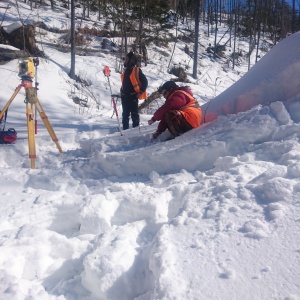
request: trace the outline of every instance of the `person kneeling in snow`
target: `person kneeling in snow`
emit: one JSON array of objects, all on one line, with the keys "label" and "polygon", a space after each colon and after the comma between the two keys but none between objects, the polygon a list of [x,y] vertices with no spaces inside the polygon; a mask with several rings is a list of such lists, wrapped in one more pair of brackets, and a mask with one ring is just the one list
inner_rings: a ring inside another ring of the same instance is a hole
[{"label": "person kneeling in snow", "polygon": [[160,121],[156,132],[152,136],[153,139],[155,139],[163,132],[164,132],[167,128],[174,137],[178,136],[194,128],[199,127],[201,122],[202,112],[200,106],[193,96],[192,92],[188,86],[183,87],[179,87],[174,81],[166,81],[158,90],[166,99],[165,103],[155,112],[153,116],[148,122],[149,125],[151,125],[156,121]]}]

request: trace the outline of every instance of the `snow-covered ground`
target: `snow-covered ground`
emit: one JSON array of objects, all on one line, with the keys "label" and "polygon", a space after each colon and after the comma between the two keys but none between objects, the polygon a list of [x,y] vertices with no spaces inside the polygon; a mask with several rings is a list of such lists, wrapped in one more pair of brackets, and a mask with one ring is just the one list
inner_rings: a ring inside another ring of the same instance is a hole
[{"label": "snow-covered ground", "polygon": [[[241,300],[293,300],[300,299],[300,141],[300,89],[290,97],[265,105],[270,99],[248,111],[222,116],[173,140],[164,142],[168,132],[155,142],[150,139],[157,125],[148,126],[147,122],[159,101],[143,112],[140,127],[119,133],[117,120],[112,108],[110,94],[120,91],[120,74],[115,72],[116,59],[111,53],[102,53],[97,56],[76,56],[76,72],[89,83],[88,87],[77,86],[69,79],[70,55],[40,43],[48,58],[40,59],[37,76],[39,84],[38,96],[58,138],[64,153],[59,153],[38,115],[37,150],[36,169],[30,168],[24,98],[25,90],[21,90],[9,107],[6,128],[13,127],[18,133],[18,139],[14,145],[1,145],[0,240],[0,300],[49,300],[134,300],[182,299],[197,300]],[[192,60],[183,52],[184,44],[178,41],[172,63],[187,65],[191,89],[201,104],[223,94],[235,96],[244,79],[250,84],[246,76],[233,85],[246,71],[247,62],[243,61],[235,70],[224,66],[221,60],[214,61],[205,55],[199,61],[199,72],[197,81],[192,78]],[[149,80],[149,95],[162,83],[173,77],[166,70],[171,56],[163,56],[167,49],[148,48],[149,64],[141,67]],[[1,80],[0,110],[5,105],[20,82],[18,75],[18,59],[0,66]],[[38,10],[38,17],[52,27],[67,28],[69,23],[64,14],[52,16],[49,9]],[[19,20],[11,0],[10,7],[2,25]],[[28,20],[35,16],[23,2],[18,2],[22,17]],[[79,106],[71,99],[75,96],[87,101],[88,107]],[[113,70],[108,82],[102,71],[107,64]],[[273,49],[260,62],[260,68],[271,67],[263,64]],[[49,34],[47,38],[55,40],[57,36]],[[279,62],[273,61],[274,71]],[[298,56],[298,51],[289,60]],[[292,40],[299,43],[299,37]],[[122,109],[118,103],[119,115]]]}]

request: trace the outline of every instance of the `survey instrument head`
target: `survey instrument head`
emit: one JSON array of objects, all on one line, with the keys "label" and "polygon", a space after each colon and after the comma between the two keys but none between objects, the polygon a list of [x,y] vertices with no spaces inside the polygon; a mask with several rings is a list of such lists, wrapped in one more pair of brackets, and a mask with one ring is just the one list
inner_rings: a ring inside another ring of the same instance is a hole
[{"label": "survey instrument head", "polygon": [[35,70],[34,68],[35,64],[35,60],[31,57],[29,57],[25,59],[21,59],[19,62],[19,72],[18,76],[23,77],[21,78],[25,77],[34,78],[35,74]]}]

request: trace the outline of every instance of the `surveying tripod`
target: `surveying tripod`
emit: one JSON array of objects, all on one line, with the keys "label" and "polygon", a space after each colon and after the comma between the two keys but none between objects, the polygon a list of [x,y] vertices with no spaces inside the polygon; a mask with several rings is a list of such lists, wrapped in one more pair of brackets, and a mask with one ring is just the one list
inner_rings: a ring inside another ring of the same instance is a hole
[{"label": "surveying tripod", "polygon": [[[26,92],[26,97],[24,101],[26,105],[26,115],[27,123],[28,139],[29,153],[29,157],[31,161],[31,168],[35,169],[36,152],[35,137],[35,129],[34,112],[33,108],[35,107],[39,114],[53,141],[56,145],[60,153],[63,153],[57,138],[53,129],[43,108],[37,96],[36,91],[36,87],[32,87],[32,74],[27,72],[28,70],[23,74],[18,74],[21,78],[21,83],[15,90],[15,91],[0,113],[0,119],[1,119],[20,90],[21,90],[23,86]],[[31,64],[34,60],[32,58]]]}]

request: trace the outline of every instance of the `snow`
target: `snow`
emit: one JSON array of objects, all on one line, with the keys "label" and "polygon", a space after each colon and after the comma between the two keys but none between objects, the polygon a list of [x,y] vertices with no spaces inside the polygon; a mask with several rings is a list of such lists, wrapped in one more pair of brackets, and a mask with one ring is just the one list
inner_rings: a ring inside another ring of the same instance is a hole
[{"label": "snow", "polygon": [[[18,133],[18,139],[14,145],[1,145],[0,272],[0,300],[87,300],[226,299],[260,300],[265,299],[300,300],[300,243],[299,238],[300,216],[300,93],[293,95],[293,101],[278,99],[270,104],[268,99],[246,111],[223,115],[173,140],[164,141],[168,136],[167,131],[156,142],[150,139],[158,123],[148,126],[147,121],[160,103],[156,103],[141,114],[141,127],[119,133],[116,116],[111,105],[110,92],[119,92],[121,75],[115,71],[116,59],[112,53],[101,53],[97,56],[76,56],[76,72],[90,84],[87,88],[75,83],[68,77],[71,56],[45,44],[41,45],[48,57],[40,60],[37,77],[39,84],[38,96],[65,153],[59,153],[38,114],[38,132],[36,136],[36,169],[30,169],[24,99],[26,93],[22,88],[9,107],[6,128],[14,127]],[[172,63],[187,64],[191,88],[202,105],[224,92],[227,98],[234,97],[239,86],[255,86],[255,65],[250,79],[245,74],[247,62],[243,63],[237,70],[227,69],[223,72],[221,64],[204,55],[199,62],[202,68],[197,81],[191,78],[192,63],[183,51],[184,44],[178,43]],[[159,85],[172,77],[165,69],[170,59],[162,54],[163,48],[148,48],[150,63],[142,68],[149,81],[149,94],[156,90]],[[18,59],[0,66],[2,82],[0,104],[2,110],[20,82],[18,75]],[[54,17],[47,7],[39,10],[39,16],[59,28],[64,28],[69,21],[61,16]],[[272,61],[266,65],[270,52],[257,65],[261,70],[272,65],[276,69],[281,61]],[[74,95],[87,101],[88,107],[82,107],[72,101]],[[298,47],[299,33],[288,39],[290,47]],[[18,1],[21,15],[30,12],[26,4]],[[108,82],[102,71],[107,64],[112,72]],[[12,7],[8,12],[12,21],[15,12]],[[296,52],[289,57],[289,62],[298,57]],[[53,33],[48,40],[56,40],[57,36]],[[286,56],[284,52],[278,53],[282,59]],[[118,103],[119,116],[122,109]]]},{"label": "snow", "polygon": [[22,22],[18,22],[20,21],[9,24],[11,25],[5,26],[3,27],[6,33],[10,34],[10,33],[19,28],[22,27]]},{"label": "snow", "polygon": [[265,104],[278,101],[295,101],[299,96],[300,92],[298,79],[300,75],[300,50],[298,46],[300,42],[300,33],[298,32],[288,37],[283,41],[275,46],[256,64],[234,85],[234,89],[228,89],[213,99],[213,101],[207,103],[202,107],[206,114],[203,114],[203,121],[212,121],[219,115],[226,115],[248,110],[253,107],[259,104]]}]

